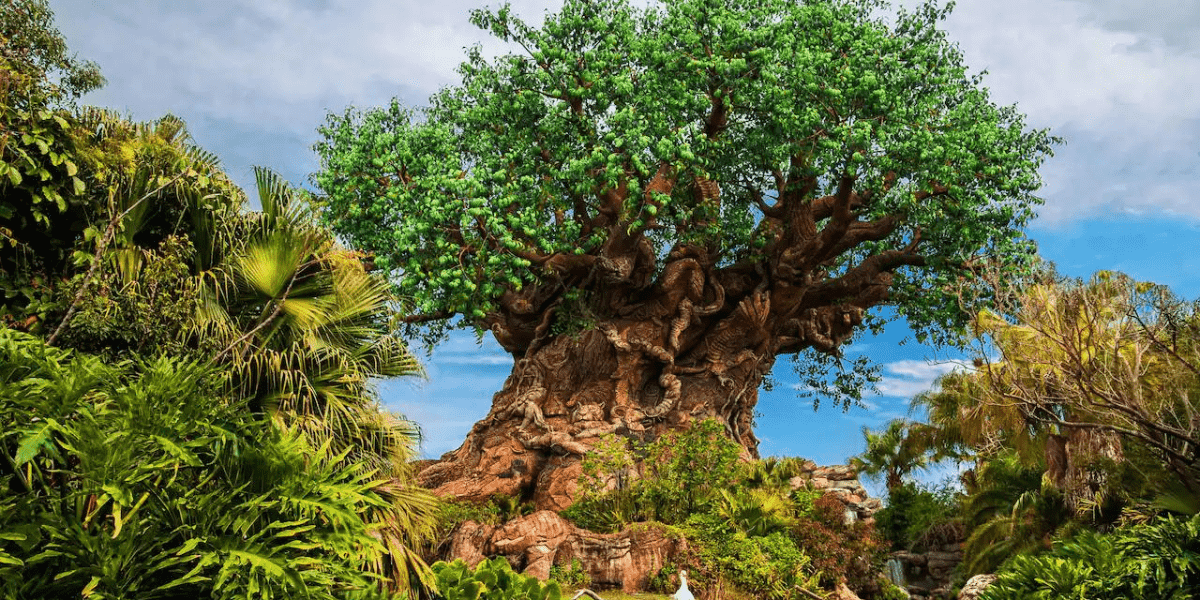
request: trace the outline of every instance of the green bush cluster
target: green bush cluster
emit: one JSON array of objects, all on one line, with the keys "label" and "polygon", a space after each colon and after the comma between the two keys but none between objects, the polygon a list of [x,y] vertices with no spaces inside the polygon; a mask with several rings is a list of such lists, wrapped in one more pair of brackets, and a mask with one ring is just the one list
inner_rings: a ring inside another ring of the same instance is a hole
[{"label": "green bush cluster", "polygon": [[549,578],[571,588],[581,588],[586,587],[591,584],[591,577],[584,569],[580,560],[574,557],[569,566],[559,565],[554,565],[550,567]]},{"label": "green bush cluster", "polygon": [[786,532],[775,532],[762,536],[752,536],[738,530],[732,522],[715,513],[698,513],[689,517],[682,529],[695,550],[691,558],[698,568],[693,571],[697,586],[727,583],[756,597],[780,599],[793,597],[795,586],[815,588],[814,575],[809,568],[810,560]]},{"label": "green bush cluster", "polygon": [[957,487],[947,482],[940,485],[923,485],[915,482],[907,481],[895,488],[888,491],[888,504],[875,514],[876,528],[882,537],[888,541],[892,550],[911,550],[920,551],[932,549],[921,543],[928,533],[942,526],[952,525],[959,512],[960,492]]},{"label": "green bush cluster", "polygon": [[[814,591],[844,582],[870,596],[881,589],[877,581],[882,545],[869,523],[846,524],[843,505],[837,500],[803,488],[792,491],[789,480],[802,472],[803,459],[772,459],[739,464],[739,448],[716,421],[706,420],[681,433],[669,434],[640,450],[615,435],[603,438],[583,460],[582,497],[562,514],[579,526],[598,531],[614,531],[633,522],[659,522],[688,540],[690,550],[677,564],[668,564],[651,578],[652,589],[670,593],[678,585],[673,576],[681,566],[688,569],[697,589],[717,590],[728,586],[761,598],[784,599],[808,596],[801,590]],[[640,454],[642,469],[638,477],[635,465]]]},{"label": "green bush cluster", "polygon": [[562,597],[559,584],[552,580],[543,584],[536,577],[515,573],[505,558],[497,557],[482,562],[473,569],[469,568],[461,558],[451,562],[439,561],[431,566],[434,573],[437,587],[435,598],[439,600],[558,600]]},{"label": "green bush cluster", "polygon": [[220,375],[212,366],[166,358],[110,365],[95,357],[50,347],[29,335],[0,328],[0,450],[0,599],[78,598],[131,600],[142,598],[387,598],[368,566],[381,560],[385,549],[373,533],[372,516],[388,506],[373,473],[362,464],[279,429],[222,391]]},{"label": "green bush cluster", "polygon": [[[583,496],[561,514],[580,527],[595,531],[613,532],[632,522],[653,521],[669,524],[681,524],[690,515],[709,507],[720,492],[733,484],[741,447],[726,437],[723,427],[716,421],[709,419],[697,423],[685,432],[670,432],[644,448],[631,448],[627,439],[610,434],[603,437],[583,459],[579,490],[583,490]],[[640,457],[644,472],[638,478],[635,465]]]},{"label": "green bush cluster", "polygon": [[1009,600],[1071,598],[1086,598],[1091,600],[1187,600],[1200,597],[1200,516],[1185,519],[1168,516],[1152,523],[1125,527],[1108,534],[1085,530],[1055,544],[1051,551],[1038,555],[1017,555],[1000,569],[997,580],[985,590],[981,600]]}]

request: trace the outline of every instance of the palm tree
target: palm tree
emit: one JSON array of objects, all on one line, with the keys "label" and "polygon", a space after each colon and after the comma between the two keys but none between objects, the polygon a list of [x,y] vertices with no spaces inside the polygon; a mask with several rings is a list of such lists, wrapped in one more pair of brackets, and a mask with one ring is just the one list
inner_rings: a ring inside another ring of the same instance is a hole
[{"label": "palm tree", "polygon": [[410,466],[420,434],[416,424],[381,408],[371,386],[379,378],[421,375],[421,366],[392,327],[394,301],[387,280],[368,271],[359,254],[338,246],[331,233],[316,222],[307,197],[272,171],[256,168],[256,187],[263,211],[246,215],[218,234],[224,259],[202,274],[202,301],[192,335],[213,345],[213,362],[229,366],[232,385],[254,410],[270,414],[279,427],[305,435],[313,444],[329,443],[335,452],[347,452],[358,461],[365,461],[391,481],[377,490],[389,504],[372,515],[388,553],[373,568],[391,579],[397,589],[431,585],[431,572],[415,550],[435,532],[437,499],[415,483]]},{"label": "palm tree", "polygon": [[1042,465],[1027,466],[1013,451],[995,455],[978,471],[976,491],[968,496],[964,508],[966,522],[970,533],[964,545],[965,567],[969,575],[992,572],[1009,557],[1041,548],[1050,548],[1052,535],[1071,520],[1072,515],[1062,491],[1045,481]]},{"label": "palm tree", "polygon": [[226,260],[201,275],[206,285],[194,335],[215,344],[214,362],[232,366],[235,386],[251,401],[251,407],[271,414],[284,427],[335,440],[335,447],[349,447],[382,469],[397,469],[412,458],[412,446],[420,434],[413,423],[381,411],[369,386],[375,378],[421,375],[422,369],[401,338],[391,332],[392,300],[388,281],[366,270],[360,255],[338,246],[330,232],[316,223],[306,197],[269,170],[256,169],[256,184],[263,211],[245,216],[225,232]]},{"label": "palm tree", "polygon": [[866,452],[851,458],[851,465],[868,478],[877,478],[883,474],[889,492],[898,488],[903,484],[903,478],[913,471],[927,467],[928,459],[925,450],[909,433],[914,424],[904,419],[895,419],[890,422],[884,430],[876,432],[864,426],[862,430],[867,446]]}]

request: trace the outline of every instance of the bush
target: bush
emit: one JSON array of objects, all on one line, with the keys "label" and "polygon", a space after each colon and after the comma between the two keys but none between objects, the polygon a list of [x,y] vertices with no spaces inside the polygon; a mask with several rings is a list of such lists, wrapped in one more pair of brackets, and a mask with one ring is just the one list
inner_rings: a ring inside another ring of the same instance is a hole
[{"label": "bush", "polygon": [[594,449],[584,457],[579,485],[583,495],[561,514],[579,527],[593,531],[613,532],[630,523],[654,520],[666,524],[681,524],[691,515],[707,510],[721,491],[733,484],[741,446],[726,437],[722,426],[715,420],[705,419],[686,431],[668,433],[647,447],[643,461],[644,473],[640,479],[631,481],[635,455],[625,439],[612,435],[604,436]]},{"label": "bush", "polygon": [[301,436],[283,434],[269,422],[222,395],[221,374],[207,365],[164,358],[138,363],[106,364],[97,358],[53,348],[28,335],[0,329],[0,599],[88,597],[92,599],[304,597],[318,599],[385,597],[378,589],[379,578],[365,569],[383,561],[384,547],[374,535],[371,518],[389,507],[377,491],[381,484],[365,466],[310,444]]},{"label": "bush", "polygon": [[709,513],[691,515],[683,527],[688,539],[694,545],[692,560],[695,564],[693,576],[698,588],[717,587],[726,582],[741,590],[762,598],[781,599],[793,597],[795,587],[815,588],[815,582],[807,576],[813,571],[809,567],[809,559],[786,533],[775,532],[765,536],[750,536],[733,528],[730,522],[718,515]]},{"label": "bush", "polygon": [[434,597],[443,600],[561,600],[561,590],[559,584],[552,580],[542,584],[536,577],[515,573],[505,558],[497,557],[480,563],[474,570],[470,569],[463,560],[458,559],[451,563],[440,561],[432,565],[438,592]]},{"label": "bush", "polygon": [[[875,515],[877,532],[890,543],[891,550],[908,550],[921,551],[929,548],[931,541],[943,542],[946,540],[934,538],[947,536],[926,535],[929,533],[936,534],[957,517],[959,510],[959,494],[953,485],[947,483],[934,487],[928,487],[912,482],[906,482],[888,492],[888,504]],[[952,528],[957,535],[961,535],[961,527]]]},{"label": "bush", "polygon": [[997,574],[999,578],[983,593],[982,600],[1016,600],[1028,598],[1087,598],[1091,600],[1185,600],[1200,597],[1200,515],[1188,520],[1167,517],[1153,524],[1127,527],[1106,535],[1085,530],[1068,539],[1057,542],[1051,551],[1037,555],[1019,555],[1006,562]]},{"label": "bush", "polygon": [[823,587],[830,588],[844,581],[852,590],[873,589],[877,584],[877,566],[883,559],[886,544],[877,534],[873,525],[862,521],[846,524],[843,504],[834,497],[827,495],[815,500],[811,514],[797,519],[791,530],[791,534],[799,549],[810,559],[812,567],[821,574],[820,582]]},{"label": "bush", "polygon": [[573,558],[569,566],[554,565],[551,567],[549,575],[551,579],[571,588],[584,588],[591,584],[591,579],[589,574],[584,570],[581,562],[577,559]]}]

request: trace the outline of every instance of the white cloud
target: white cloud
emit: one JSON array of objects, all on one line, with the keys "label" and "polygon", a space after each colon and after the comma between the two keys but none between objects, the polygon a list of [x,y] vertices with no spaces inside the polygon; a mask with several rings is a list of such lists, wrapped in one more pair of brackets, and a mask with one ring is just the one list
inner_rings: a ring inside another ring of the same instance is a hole
[{"label": "white cloud", "polygon": [[[327,110],[381,105],[398,95],[409,105],[422,105],[430,93],[459,79],[454,69],[465,57],[464,48],[481,42],[488,55],[510,48],[467,22],[474,0],[437,2],[359,0],[174,3],[134,0],[119,3],[55,0],[51,3],[72,50],[98,61],[111,83],[87,101],[130,110],[138,119],[152,119],[171,111],[193,124],[207,146],[225,158],[232,172],[248,174],[249,162],[267,162],[298,183],[317,166],[310,147]],[[1194,142],[1200,131],[1200,27],[1200,5],[1191,0],[1154,0],[1132,3],[1121,0],[1010,0],[1003,2],[961,2],[944,24],[952,41],[959,43],[971,71],[990,70],[985,82],[999,104],[1017,103],[1031,127],[1046,127],[1069,140],[1043,168],[1045,204],[1039,222],[1048,226],[1106,214],[1162,214],[1200,218],[1200,207],[1187,192],[1200,183],[1200,167]],[[561,3],[554,0],[517,0],[513,11],[535,24]],[[221,131],[244,128],[247,134],[227,140]]]},{"label": "white cloud", "polygon": [[1144,4],[1112,1],[1012,0],[1005,2],[962,2],[945,24],[953,40],[958,41],[972,70],[988,69],[984,82],[999,104],[1014,104],[1029,117],[1026,124],[1068,138],[1044,167],[1046,205],[1039,210],[1041,224],[1052,225],[1115,213],[1138,214],[1178,214],[1200,219],[1200,205],[1186,191],[1200,183],[1200,164],[1197,160],[1195,140],[1200,133],[1200,93],[1200,19],[1178,18],[1200,12],[1195,2],[1160,0]]},{"label": "white cloud", "polygon": [[506,354],[502,355],[490,354],[439,354],[435,361],[444,364],[471,365],[502,365],[511,366],[513,363],[513,358]]},{"label": "white cloud", "polygon": [[877,385],[881,396],[907,399],[920,393],[931,389],[937,378],[956,369],[968,366],[965,361],[957,361],[933,362],[918,360],[902,360],[882,364],[883,377]]}]

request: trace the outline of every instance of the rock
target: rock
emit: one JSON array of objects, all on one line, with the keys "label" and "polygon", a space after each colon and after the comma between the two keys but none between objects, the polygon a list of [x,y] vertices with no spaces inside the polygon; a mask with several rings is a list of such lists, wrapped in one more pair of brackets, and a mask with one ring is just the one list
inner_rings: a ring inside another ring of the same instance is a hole
[{"label": "rock", "polygon": [[844,584],[846,583],[839,583],[833,594],[832,599],[841,600],[860,600],[862,599]]},{"label": "rock", "polygon": [[489,555],[502,555],[518,570],[541,579],[548,579],[551,565],[570,565],[573,559],[578,559],[591,578],[594,585],[619,587],[630,593],[647,589],[650,577],[684,548],[684,542],[667,536],[662,527],[638,525],[616,534],[600,534],[579,529],[553,511],[543,510],[514,520],[500,527],[483,526],[471,521],[463,523],[453,534],[449,559],[462,558],[473,567]]},{"label": "rock", "polygon": [[533,501],[536,507],[556,511],[561,511],[571,505],[578,486],[578,480],[582,472],[582,465],[577,461],[570,460],[566,457],[552,457],[540,474],[536,483]]},{"label": "rock", "polygon": [[537,545],[556,548],[575,532],[576,528],[553,511],[543,510],[521,518],[515,519],[496,530],[492,538],[491,548],[497,553],[511,556],[516,555],[523,555],[528,548]]},{"label": "rock", "polygon": [[856,492],[863,489],[863,487],[857,479],[845,479],[843,480],[836,480],[831,483],[831,487],[836,488],[845,489],[852,492]]},{"label": "rock", "polygon": [[962,561],[962,554],[954,552],[930,552],[926,554],[928,570],[933,578],[939,580],[948,580],[950,572]]},{"label": "rock", "polygon": [[909,565],[914,565],[920,567],[924,567],[927,562],[927,557],[922,554],[916,554],[905,551],[899,551],[891,554],[890,556],[899,560],[904,564]]},{"label": "rock", "polygon": [[494,525],[482,525],[473,521],[466,521],[455,530],[451,538],[450,555],[454,557],[463,559],[472,569],[485,559],[486,555],[484,551],[489,543],[496,528]]},{"label": "rock", "polygon": [[968,580],[959,593],[958,600],[977,600],[984,590],[996,580],[998,576],[991,574],[980,574],[974,576]]}]

